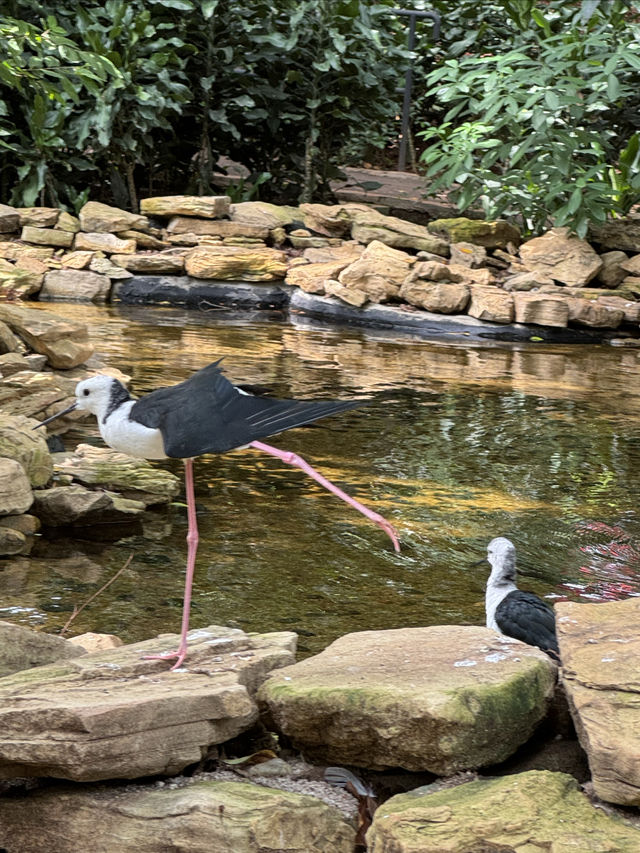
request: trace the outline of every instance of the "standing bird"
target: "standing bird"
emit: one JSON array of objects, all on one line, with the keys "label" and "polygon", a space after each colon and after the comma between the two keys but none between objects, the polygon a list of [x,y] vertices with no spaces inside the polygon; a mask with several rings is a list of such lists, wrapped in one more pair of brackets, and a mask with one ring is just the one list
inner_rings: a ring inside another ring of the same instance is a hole
[{"label": "standing bird", "polygon": [[185,467],[185,484],[188,512],[187,563],[180,644],[178,650],[148,657],[177,660],[172,669],[178,668],[186,657],[191,594],[198,538],[193,478],[193,457],[206,453],[222,453],[229,450],[250,447],[260,450],[300,469],[375,523],[391,538],[395,551],[400,550],[396,534],[389,522],[348,495],[324,477],[296,454],[278,449],[257,440],[360,405],[363,401],[297,401],[254,396],[235,386],[224,377],[217,361],[199,370],[183,383],[154,391],[136,401],[120,381],[104,375],[97,375],[78,383],[75,390],[76,399],[72,405],[38,424],[42,426],[75,409],[88,411],[96,415],[101,436],[110,447],[133,456],[148,459],[183,458]]},{"label": "standing bird", "polygon": [[552,608],[535,594],[519,590],[516,585],[516,554],[514,544],[504,536],[492,539],[487,548],[488,561],[493,567],[487,582],[485,601],[487,627],[506,635],[538,647],[555,659],[559,661],[559,651],[556,634],[555,617]]}]

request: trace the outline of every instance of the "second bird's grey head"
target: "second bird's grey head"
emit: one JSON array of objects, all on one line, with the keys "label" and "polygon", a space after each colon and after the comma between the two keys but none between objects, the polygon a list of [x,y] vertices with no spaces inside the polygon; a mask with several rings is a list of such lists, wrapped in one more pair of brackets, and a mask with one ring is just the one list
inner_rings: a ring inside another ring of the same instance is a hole
[{"label": "second bird's grey head", "polygon": [[511,541],[504,537],[497,537],[492,540],[487,547],[487,558],[492,568],[489,582],[505,581],[515,583],[516,577],[516,554],[515,547]]},{"label": "second bird's grey head", "polygon": [[78,383],[75,390],[76,400],[75,409],[92,412],[99,420],[103,420],[123,402],[131,398],[124,386],[117,379],[104,375],[96,375]]}]

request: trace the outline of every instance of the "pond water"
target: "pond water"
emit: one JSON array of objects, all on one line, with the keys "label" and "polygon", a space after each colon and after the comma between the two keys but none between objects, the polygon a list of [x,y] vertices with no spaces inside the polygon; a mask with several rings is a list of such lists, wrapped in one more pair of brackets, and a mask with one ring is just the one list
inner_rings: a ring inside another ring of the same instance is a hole
[{"label": "pond water", "polygon": [[[221,623],[253,631],[296,630],[302,655],[317,651],[348,631],[450,623],[483,624],[487,563],[477,565],[492,537],[505,534],[516,543],[521,586],[544,596],[591,600],[640,594],[640,392],[638,351],[605,346],[479,343],[460,340],[432,343],[406,336],[244,314],[182,312],[175,309],[49,305],[58,314],[87,322],[101,360],[132,376],[132,388],[138,395],[182,379],[219,356],[231,380],[268,386],[276,396],[352,398],[356,394],[372,398],[369,405],[271,439],[277,446],[295,451],[360,500],[390,518],[399,530],[403,553],[396,555],[384,533],[300,472],[252,449],[202,457],[195,463],[200,540],[192,610],[192,628]],[[128,642],[179,629],[186,551],[186,513],[178,503],[147,515],[142,534],[106,544],[94,528],[86,540],[39,537],[31,556],[2,561],[0,573],[0,617],[54,631],[133,555],[129,568],[74,620],[72,634],[90,630],[116,633]],[[81,440],[101,444],[93,418],[66,438],[71,448]],[[160,463],[183,476],[180,461]]]}]

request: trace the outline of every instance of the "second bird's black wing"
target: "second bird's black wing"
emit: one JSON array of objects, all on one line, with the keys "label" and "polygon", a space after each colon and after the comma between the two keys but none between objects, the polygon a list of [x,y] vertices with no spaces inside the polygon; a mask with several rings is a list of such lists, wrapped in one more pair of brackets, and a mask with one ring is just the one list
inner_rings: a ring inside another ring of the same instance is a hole
[{"label": "second bird's black wing", "polygon": [[559,657],[554,611],[545,602],[536,595],[527,591],[514,590],[503,598],[495,612],[495,621],[502,633],[520,640],[530,645],[536,646],[555,657]]},{"label": "second bird's black wing", "polygon": [[150,428],[161,429],[165,452],[169,457],[180,458],[192,457],[205,453],[218,453],[244,446],[253,441],[365,404],[367,400],[349,401],[318,400],[314,401],[301,401],[259,397],[241,393],[222,373],[217,361],[198,371],[185,381],[177,385],[156,390],[136,401],[130,412],[130,417]]}]

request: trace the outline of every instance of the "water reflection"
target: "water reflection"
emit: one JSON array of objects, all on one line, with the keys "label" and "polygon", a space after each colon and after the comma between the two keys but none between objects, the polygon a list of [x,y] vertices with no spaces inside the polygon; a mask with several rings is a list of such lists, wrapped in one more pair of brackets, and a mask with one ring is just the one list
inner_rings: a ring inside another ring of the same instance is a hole
[{"label": "water reflection", "polygon": [[[384,534],[298,472],[252,450],[200,458],[195,467],[201,541],[194,593],[193,628],[212,623],[237,625],[249,630],[298,630],[303,651],[315,651],[345,631],[429,624],[483,622],[483,586],[489,567],[474,567],[492,536],[507,535],[517,544],[523,586],[543,595],[610,596],[640,593],[638,422],[637,352],[609,347],[450,343],[446,345],[376,332],[328,329],[303,320],[289,322],[150,308],[105,309],[61,304],[53,310],[88,323],[100,357],[133,377],[134,390],[141,393],[182,379],[211,360],[224,356],[226,373],[235,381],[269,385],[279,396],[374,396],[369,406],[274,439],[274,443],[299,453],[360,499],[392,518],[400,532],[404,552],[394,555]],[[117,543],[39,540],[31,557],[5,561],[0,577],[0,616],[55,629],[134,553],[129,569],[74,622],[74,630],[109,630],[131,640],[178,628],[185,557],[186,520],[182,506],[147,515],[143,531]],[[72,439],[100,442],[93,424],[76,431]],[[179,461],[165,465],[181,474]]]}]

